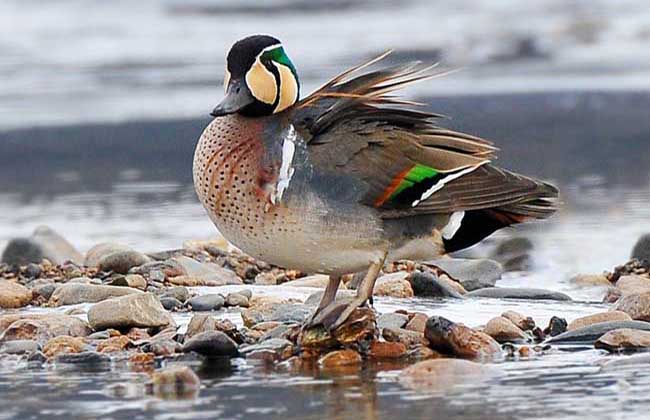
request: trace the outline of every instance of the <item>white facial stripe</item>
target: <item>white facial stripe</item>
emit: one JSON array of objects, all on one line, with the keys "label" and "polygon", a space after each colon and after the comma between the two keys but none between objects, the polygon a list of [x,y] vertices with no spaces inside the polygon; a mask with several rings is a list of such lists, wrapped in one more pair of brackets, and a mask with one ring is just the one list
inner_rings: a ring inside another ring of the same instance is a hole
[{"label": "white facial stripe", "polygon": [[297,134],[293,125],[289,125],[288,132],[284,139],[282,147],[282,160],[278,179],[274,193],[271,194],[271,201],[274,205],[281,200],[284,192],[288,187],[294,172],[294,168],[292,166],[291,167],[295,151],[295,141],[297,137]]},{"label": "white facial stripe", "polygon": [[450,217],[448,222],[441,231],[442,237],[447,240],[451,240],[460,228],[462,221],[464,217],[465,213],[464,211],[458,211],[453,213],[452,213]]},{"label": "white facial stripe", "polygon": [[458,172],[449,174],[449,175],[439,181],[434,185],[423,193],[421,197],[417,200],[412,203],[412,207],[416,206],[421,202],[427,199],[436,192],[443,188],[445,184],[451,181],[469,173],[475,170],[487,162],[487,161],[475,166],[467,168]]},{"label": "white facial stripe", "polygon": [[282,44],[280,43],[276,44],[274,44],[266,47],[258,54],[257,58],[261,57],[265,52],[278,48],[282,47]]}]

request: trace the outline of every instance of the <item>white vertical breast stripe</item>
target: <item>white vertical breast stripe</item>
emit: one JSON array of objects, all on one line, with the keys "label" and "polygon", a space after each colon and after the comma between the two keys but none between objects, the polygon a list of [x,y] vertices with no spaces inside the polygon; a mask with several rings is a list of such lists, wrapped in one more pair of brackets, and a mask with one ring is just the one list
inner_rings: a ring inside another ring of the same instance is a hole
[{"label": "white vertical breast stripe", "polygon": [[282,147],[282,160],[278,179],[274,193],[271,196],[271,201],[274,205],[280,201],[284,192],[288,187],[294,172],[294,168],[292,166],[291,167],[295,151],[295,141],[297,136],[294,125],[290,125],[287,134],[284,139]]}]

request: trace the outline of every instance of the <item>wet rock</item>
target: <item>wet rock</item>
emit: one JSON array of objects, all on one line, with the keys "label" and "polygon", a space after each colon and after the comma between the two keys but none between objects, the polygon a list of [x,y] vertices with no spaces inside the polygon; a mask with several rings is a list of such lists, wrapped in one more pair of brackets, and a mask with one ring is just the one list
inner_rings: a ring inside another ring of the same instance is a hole
[{"label": "wet rock", "polygon": [[636,259],[640,261],[645,260],[650,260],[650,234],[643,234],[638,240],[634,246],[631,255],[631,259]]},{"label": "wet rock", "polygon": [[162,297],[161,296],[160,301],[165,310],[169,310],[167,311],[177,310],[183,307],[183,303],[176,299],[171,297]]},{"label": "wet rock", "polygon": [[86,323],[77,317],[61,314],[49,313],[51,314],[30,314],[20,315],[16,314],[0,316],[0,343],[3,342],[17,340],[34,340],[42,344],[55,337],[64,335],[76,337],[84,337],[91,333],[90,329]]},{"label": "wet rock", "polygon": [[22,266],[31,263],[40,263],[44,257],[42,248],[29,238],[14,238],[9,241],[2,254],[1,260],[2,262],[12,266]]},{"label": "wet rock", "polygon": [[507,319],[515,325],[520,329],[524,331],[533,331],[536,327],[535,321],[530,317],[526,317],[518,312],[512,311],[506,311],[500,316]]},{"label": "wet rock", "polygon": [[425,332],[425,336],[429,341],[431,349],[463,358],[482,360],[491,360],[501,355],[501,348],[497,341],[485,333],[480,332],[459,323],[454,323],[442,317],[434,316],[427,321]]},{"label": "wet rock", "polygon": [[620,277],[616,283],[616,287],[620,290],[623,296],[643,293],[650,292],[650,278],[642,276],[632,275],[626,275]]},{"label": "wet rock", "polygon": [[465,296],[470,297],[481,297],[503,299],[541,300],[571,301],[572,299],[567,295],[563,293],[544,289],[526,288],[517,288],[496,287],[477,290],[470,292]]},{"label": "wet rock", "polygon": [[524,271],[529,270],[532,263],[530,255],[533,249],[533,244],[529,239],[522,237],[517,237],[508,239],[499,244],[491,255],[491,258],[499,262],[503,267],[505,271]]},{"label": "wet rock", "polygon": [[[81,264],[83,261],[83,256],[64,238],[54,230],[46,226],[41,226],[36,228],[31,237],[31,240],[40,246],[42,250],[43,257],[56,265],[62,264],[68,261],[70,261],[76,264]],[[31,261],[35,262],[39,261]]]},{"label": "wet rock", "polygon": [[265,304],[247,309],[242,312],[242,317],[245,326],[250,327],[258,323],[273,321],[284,323],[303,323],[311,314],[313,310],[311,307],[299,304]]},{"label": "wet rock", "polygon": [[35,297],[40,297],[47,301],[48,300],[49,300],[56,289],[57,287],[55,284],[51,283],[45,283],[47,284],[42,284],[37,286],[32,290]]},{"label": "wet rock", "polygon": [[274,362],[287,359],[293,355],[293,343],[288,340],[280,338],[274,338],[262,341],[258,344],[247,346],[241,349],[241,352],[247,359],[260,360],[268,362],[273,361]]},{"label": "wet rock", "polygon": [[360,365],[362,361],[361,355],[357,352],[353,350],[349,349],[341,350],[328,353],[323,356],[318,360],[318,364],[323,368],[330,368],[328,369],[336,368],[341,366]]},{"label": "wet rock", "polygon": [[382,330],[385,328],[396,329],[403,328],[407,324],[409,320],[408,316],[400,313],[386,313],[380,315],[377,319],[377,325],[380,330]]},{"label": "wet rock", "polygon": [[143,265],[151,261],[150,258],[143,254],[133,250],[121,251],[113,252],[100,258],[97,265],[100,271],[108,272],[109,271],[122,274],[127,274],[131,268]]},{"label": "wet rock", "polygon": [[567,330],[570,331],[585,327],[591,325],[604,322],[621,321],[631,321],[632,319],[628,314],[623,312],[617,311],[608,311],[578,318],[574,320],[568,325]]},{"label": "wet rock", "polygon": [[494,287],[496,283],[501,277],[504,271],[500,263],[496,261],[488,259],[468,259],[443,258],[427,262],[426,264],[435,266],[447,273],[452,278],[459,282],[468,291],[480,289],[488,287]]},{"label": "wet rock", "polygon": [[189,290],[185,287],[180,286],[176,286],[165,290],[161,296],[161,298],[166,297],[172,298],[177,300],[183,303],[190,299],[190,294]]},{"label": "wet rock", "polygon": [[88,313],[88,319],[91,326],[94,330],[101,330],[109,328],[124,329],[133,327],[148,328],[166,327],[174,323],[170,315],[165,310],[156,296],[150,293],[138,293],[110,299],[97,303],[91,307]]},{"label": "wet rock", "polygon": [[407,351],[407,357],[413,360],[424,360],[444,357],[439,353],[433,350],[426,346],[422,345],[418,345]]},{"label": "wet rock", "polygon": [[405,357],[407,353],[407,348],[405,344],[398,342],[394,342],[372,341],[368,353],[368,357],[372,359],[399,359]]},{"label": "wet rock", "polygon": [[0,308],[6,309],[11,308],[17,308],[25,306],[32,300],[32,291],[27,288],[26,287],[14,282],[6,280],[0,280]]},{"label": "wet rock", "polygon": [[184,344],[183,349],[184,352],[195,352],[210,357],[234,357],[238,356],[237,344],[229,337],[226,334],[219,331],[208,331],[199,333],[193,336]]},{"label": "wet rock", "polygon": [[601,287],[599,286],[607,287],[613,285],[607,278],[604,274],[579,274],[570,279],[569,281],[577,286],[584,287]]},{"label": "wet rock", "polygon": [[73,364],[91,366],[95,369],[109,368],[111,360],[109,356],[107,355],[92,351],[86,351],[78,353],[67,353],[59,354],[55,359],[56,364]]},{"label": "wet rock", "polygon": [[638,350],[650,348],[650,332],[646,331],[631,329],[617,329],[608,332],[595,341],[594,347],[600,349],[604,349],[610,352],[614,352],[630,350]]},{"label": "wet rock", "polygon": [[40,351],[41,347],[37,341],[31,340],[15,340],[13,341],[6,341],[0,345],[0,353],[16,355],[21,354],[25,354]]},{"label": "wet rock", "polygon": [[410,277],[410,281],[415,295],[422,297],[444,297],[461,298],[464,296],[460,293],[446,281],[441,281],[438,276],[430,272],[423,272],[415,271]]},{"label": "wet rock", "polygon": [[410,319],[406,326],[404,328],[408,330],[414,331],[420,333],[424,333],[427,321],[429,317],[423,313],[415,313]]},{"label": "wet rock", "polygon": [[315,326],[301,331],[298,341],[301,347],[318,351],[323,351],[332,348],[337,345],[336,339],[332,336],[328,330],[321,326]]},{"label": "wet rock", "polygon": [[[260,338],[259,341],[262,342],[266,340],[278,338],[287,339],[294,341],[293,339],[297,338],[301,328],[298,324],[289,325],[285,324],[280,324],[276,326],[276,327],[266,331]],[[260,324],[255,326],[256,330]]]},{"label": "wet rock", "polygon": [[136,289],[125,287],[75,283],[68,283],[58,287],[52,295],[49,301],[50,306],[57,306],[70,305],[82,303],[96,303],[111,298],[134,294],[141,294],[142,292]]},{"label": "wet rock", "polygon": [[427,346],[429,343],[424,336],[424,334],[414,331],[408,330],[401,328],[397,329],[387,328],[382,329],[382,336],[386,341],[391,342],[396,342],[404,344],[407,348],[411,348],[422,345]]},{"label": "wet rock", "polygon": [[85,350],[86,344],[83,338],[67,336],[59,336],[49,340],[43,348],[43,352],[48,359],[54,358],[61,354],[70,353],[79,353]]},{"label": "wet rock", "polygon": [[[323,295],[324,291],[319,291],[314,293],[313,293],[306,299],[304,304],[310,306],[316,306],[320,301]],[[338,289],[335,300],[339,300],[351,298],[355,296],[355,292],[351,290],[344,290]]]},{"label": "wet rock", "polygon": [[500,374],[500,370],[494,367],[461,359],[449,359],[440,359],[426,360],[415,364],[405,369],[400,373],[399,378],[400,383],[408,388],[420,391],[424,390],[433,391],[448,391],[455,385],[467,383],[474,383]]},{"label": "wet rock", "polygon": [[650,291],[645,293],[625,296],[619,299],[614,309],[620,311],[627,313],[633,320],[650,321]]},{"label": "wet rock", "polygon": [[36,366],[40,367],[41,366],[47,362],[47,359],[45,355],[40,351],[34,351],[27,355],[26,361],[30,367]]},{"label": "wet rock", "polygon": [[342,325],[337,328],[333,333],[334,338],[343,346],[360,345],[358,344],[370,341],[379,335],[376,322],[376,313],[372,308],[357,308]]},{"label": "wet rock", "polygon": [[243,283],[242,279],[233,271],[212,263],[202,263],[185,256],[176,256],[167,261],[175,265],[182,274],[168,278],[168,281],[179,286],[217,286],[239,284]]},{"label": "wet rock", "polygon": [[[325,288],[329,282],[329,276],[320,274],[309,276],[287,282],[282,284],[282,287],[304,287]],[[339,287],[345,289],[345,286],[342,282]]]},{"label": "wet rock", "polygon": [[226,297],[225,301],[225,305],[231,307],[245,307],[245,308],[250,306],[249,299],[245,296],[239,293],[229,293]]},{"label": "wet rock", "polygon": [[177,353],[182,351],[182,347],[177,341],[167,338],[158,338],[160,339],[155,339],[141,347],[144,352],[150,352],[156,356],[169,357]]},{"label": "wet rock", "polygon": [[376,282],[374,288],[374,295],[379,296],[386,296],[398,298],[408,298],[414,296],[414,292],[410,283],[406,278],[409,274],[401,271],[396,273],[393,273],[379,277]]},{"label": "wet rock", "polygon": [[567,331],[567,322],[565,319],[555,316],[554,316],[549,320],[549,324],[545,330],[543,331],[545,335],[553,337],[561,334]]},{"label": "wet rock", "polygon": [[545,343],[551,344],[556,343],[579,343],[592,344],[599,338],[606,333],[610,331],[623,328],[650,331],[650,323],[642,321],[609,321],[595,324],[569,331],[546,340]]},{"label": "wet rock", "polygon": [[508,319],[500,316],[501,317],[496,317],[490,320],[486,325],[483,332],[495,339],[498,343],[513,342],[525,342],[528,338],[524,331],[522,330]]},{"label": "wet rock", "polygon": [[207,294],[205,295],[197,296],[192,298],[188,300],[187,304],[194,311],[216,311],[222,308],[225,302],[223,296],[216,294]]},{"label": "wet rock", "polygon": [[119,352],[125,350],[133,345],[132,341],[128,337],[124,335],[112,337],[97,344],[96,350],[101,353],[112,353]]},{"label": "wet rock", "polygon": [[154,373],[152,379],[152,387],[153,393],[156,397],[166,399],[191,398],[198,396],[200,388],[200,378],[188,367],[183,366],[179,367],[172,367],[161,370]]}]

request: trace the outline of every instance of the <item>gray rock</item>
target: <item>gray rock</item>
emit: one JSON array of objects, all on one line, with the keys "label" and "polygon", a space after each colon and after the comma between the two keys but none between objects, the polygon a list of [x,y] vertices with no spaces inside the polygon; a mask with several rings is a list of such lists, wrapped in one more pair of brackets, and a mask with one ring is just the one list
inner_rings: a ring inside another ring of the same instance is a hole
[{"label": "gray rock", "polygon": [[62,236],[52,229],[46,226],[41,226],[36,228],[31,237],[32,241],[40,246],[43,253],[43,257],[47,259],[54,264],[58,265],[70,261],[76,264],[82,264],[83,260],[83,256]]},{"label": "gray rock", "polygon": [[236,343],[224,333],[219,331],[207,331],[195,335],[186,342],[183,347],[183,352],[195,352],[210,357],[235,357],[239,354]]},{"label": "gray rock", "polygon": [[587,344],[593,344],[595,341],[606,333],[613,330],[625,328],[641,330],[646,331],[650,331],[650,323],[642,321],[611,321],[607,322],[598,323],[566,332],[546,340],[545,343],[564,344],[574,343]]},{"label": "gray rock", "polygon": [[111,360],[108,355],[92,351],[86,351],[79,353],[62,353],[55,358],[55,362],[59,364],[70,364],[91,365],[94,367],[101,367],[110,364]]},{"label": "gray rock", "polygon": [[539,300],[546,300],[569,301],[573,300],[569,296],[563,293],[544,289],[526,288],[515,288],[495,287],[476,290],[470,292],[465,296],[470,297],[480,297],[506,299]]},{"label": "gray rock", "polygon": [[40,277],[42,270],[40,266],[38,264],[34,263],[29,263],[25,269],[25,275],[30,278],[34,279]]},{"label": "gray rock", "polygon": [[183,303],[190,299],[190,292],[186,287],[179,286],[166,289],[160,297],[168,297],[176,299]]},{"label": "gray rock", "polygon": [[5,342],[0,346],[0,353],[11,354],[21,354],[30,353],[41,350],[39,343],[33,340],[14,340]]},{"label": "gray rock", "polygon": [[296,328],[300,328],[298,324],[282,324],[268,331],[261,336],[258,341],[261,343],[267,340],[276,339],[285,339],[294,332]]},{"label": "gray rock", "polygon": [[40,263],[44,258],[41,246],[28,238],[14,238],[9,241],[2,254],[2,262],[10,265],[19,266],[26,265],[30,263]]},{"label": "gray rock", "polygon": [[112,336],[111,335],[109,331],[103,330],[105,331],[101,331],[90,334],[87,338],[90,340],[104,340],[108,339]]},{"label": "gray rock", "polygon": [[27,363],[31,366],[40,366],[46,363],[48,359],[47,358],[41,351],[34,351],[28,355],[26,359]]},{"label": "gray rock", "polygon": [[33,291],[36,296],[40,296],[47,300],[49,300],[56,289],[58,287],[53,283],[45,283],[47,284],[42,284],[34,288]]},{"label": "gray rock", "polygon": [[281,338],[272,338],[262,341],[261,339],[259,343],[242,347],[240,351],[243,356],[259,351],[271,351],[275,353],[280,354],[287,348],[291,347],[293,345],[291,341]]},{"label": "gray rock", "polygon": [[166,310],[170,311],[175,309],[179,309],[183,307],[183,303],[179,301],[179,300],[172,297],[166,297],[164,296],[160,298],[160,301],[162,305]]},{"label": "gray rock", "polygon": [[249,307],[249,301],[247,297],[241,294],[237,293],[231,293],[229,294],[228,294],[225,300],[225,304],[226,306],[235,307]]},{"label": "gray rock", "polygon": [[491,256],[491,258],[501,263],[505,271],[525,271],[529,269],[531,265],[531,257],[530,255],[533,249],[533,243],[528,238],[520,237],[516,237],[514,238],[506,239],[498,245]]},{"label": "gray rock", "polygon": [[222,308],[225,302],[223,296],[216,294],[208,294],[204,295],[198,296],[192,298],[187,301],[188,306],[190,306],[193,311],[216,311]]},{"label": "gray rock", "polygon": [[453,279],[459,281],[466,290],[470,291],[488,287],[494,287],[496,283],[501,277],[504,271],[500,263],[496,261],[488,259],[462,259],[443,258],[427,262],[426,264],[435,266],[446,272]]},{"label": "gray rock", "polygon": [[407,315],[402,314],[398,313],[384,313],[379,316],[377,320],[377,326],[380,331],[385,328],[394,329],[398,329],[402,328],[407,324],[409,319]]},{"label": "gray rock", "polygon": [[271,307],[250,308],[242,311],[242,317],[246,326],[250,326],[258,324],[262,322],[267,322],[271,321],[289,324],[304,322],[312,313],[314,309],[312,306],[297,304],[278,304]]},{"label": "gray rock", "polygon": [[186,256],[175,256],[165,262],[176,266],[186,277],[197,280],[203,284],[215,286],[220,285],[228,285],[241,284],[244,282],[233,271],[213,263],[202,263]]},{"label": "gray rock", "polygon": [[104,256],[98,262],[97,267],[102,271],[111,271],[122,274],[127,274],[131,268],[142,265],[151,261],[149,257],[136,251],[130,250],[125,251],[117,251]]},{"label": "gray rock", "polygon": [[142,294],[143,292],[134,288],[115,286],[110,286],[76,283],[67,283],[56,288],[49,301],[50,305],[55,306],[72,305],[82,303],[96,303],[111,298],[134,294]]},{"label": "gray rock", "polygon": [[88,312],[88,319],[91,326],[96,331],[110,328],[121,329],[134,327],[145,328],[153,328],[164,327],[174,325],[174,321],[166,310],[165,310],[156,296],[150,293],[137,293],[102,301],[92,306]]},{"label": "gray rock", "polygon": [[243,289],[236,292],[236,293],[246,297],[246,298],[250,300],[252,297],[252,291],[249,289]]},{"label": "gray rock", "polygon": [[624,296],[618,300],[614,309],[628,314],[633,320],[650,321],[650,292],[644,292],[646,293],[635,294]]},{"label": "gray rock", "polygon": [[[308,296],[304,303],[305,305],[312,306],[316,306],[320,301],[325,291],[317,291]],[[336,296],[335,300],[339,300],[354,297],[356,292],[350,290],[346,290],[338,290]]]},{"label": "gray rock", "polygon": [[413,291],[416,296],[425,297],[449,297],[462,299],[463,297],[459,292],[451,288],[450,286],[443,282],[439,281],[438,277],[432,273],[428,272],[422,272],[416,271],[410,276],[410,280]]},{"label": "gray rock", "polygon": [[92,332],[86,322],[74,316],[55,313],[50,313],[46,314],[8,314],[0,317],[0,330],[2,333],[0,336],[0,343],[14,340],[31,339],[43,344],[52,338],[63,335],[75,337],[85,337]]},{"label": "gray rock", "polygon": [[132,249],[125,245],[114,243],[101,243],[92,247],[87,253],[84,261],[84,265],[90,267],[98,267],[100,260],[104,257],[113,253],[125,251],[131,251]]},{"label": "gray rock", "polygon": [[639,260],[646,260],[650,261],[650,233],[644,235],[640,237],[634,246],[631,254],[631,258]]}]

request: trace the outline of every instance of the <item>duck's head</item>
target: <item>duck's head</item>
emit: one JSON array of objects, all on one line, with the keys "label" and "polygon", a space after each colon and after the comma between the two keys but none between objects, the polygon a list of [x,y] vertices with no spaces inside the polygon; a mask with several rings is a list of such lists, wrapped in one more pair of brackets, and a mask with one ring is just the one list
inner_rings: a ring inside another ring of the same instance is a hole
[{"label": "duck's head", "polygon": [[224,81],[225,97],[210,114],[216,117],[236,113],[252,117],[269,115],[283,111],[299,100],[299,82],[296,69],[286,54],[280,40],[267,35],[253,35],[237,41],[231,48],[227,56],[226,72]]}]

